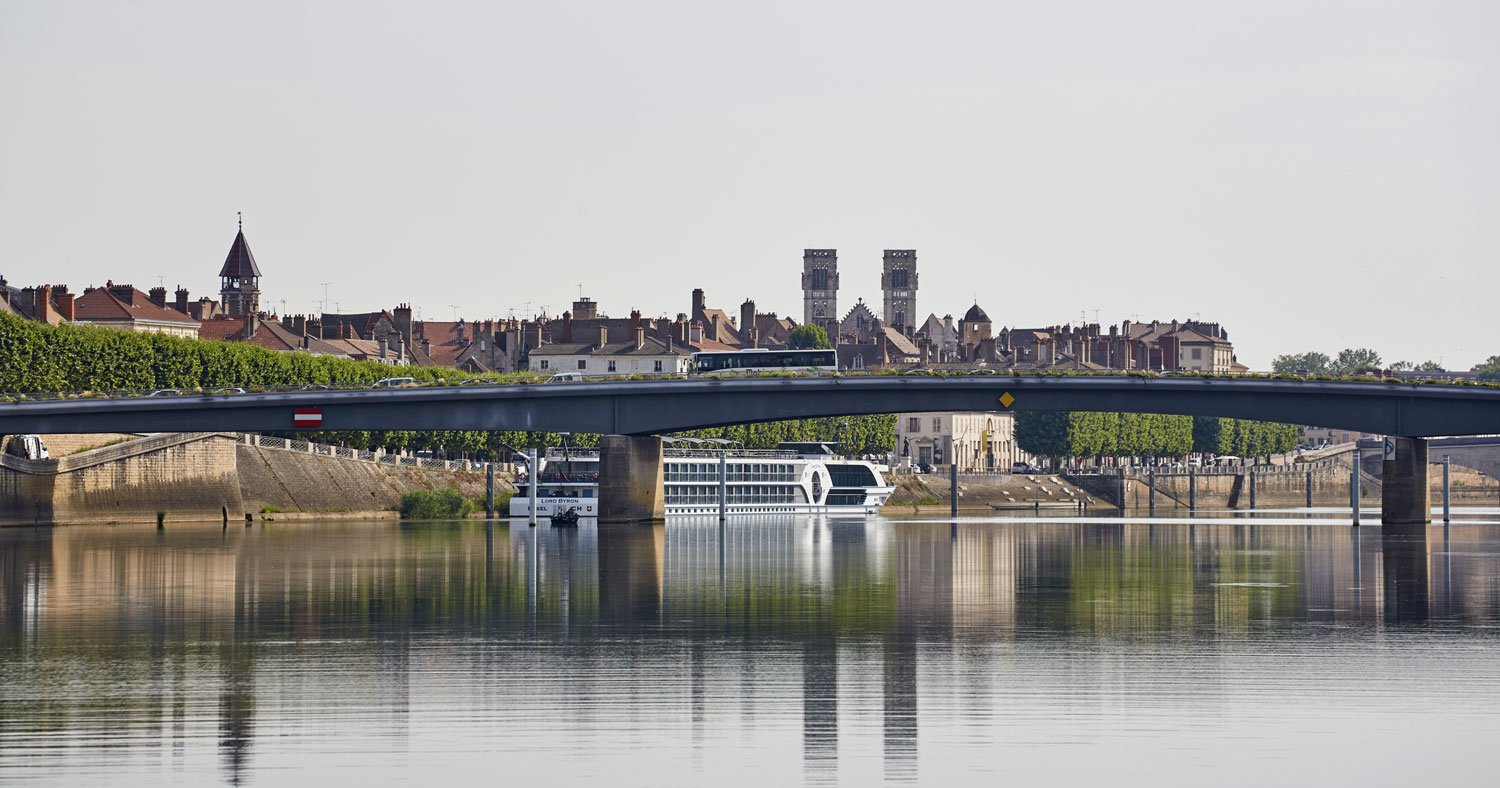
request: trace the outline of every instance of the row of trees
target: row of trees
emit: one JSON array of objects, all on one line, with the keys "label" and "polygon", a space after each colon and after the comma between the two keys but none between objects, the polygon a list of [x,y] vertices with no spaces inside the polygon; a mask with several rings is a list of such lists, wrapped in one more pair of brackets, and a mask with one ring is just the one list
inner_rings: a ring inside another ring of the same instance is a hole
[{"label": "row of trees", "polygon": [[368,383],[397,374],[425,381],[473,377],[453,369],[404,367],[398,371],[381,363],[299,353],[277,352],[248,344],[199,340],[89,326],[64,325],[54,326],[28,321],[9,314],[0,314],[0,392],[12,393],[204,388],[317,384]]},{"label": "row of trees", "polygon": [[1301,430],[1294,425],[1221,418],[1144,414],[1088,412],[1023,412],[1016,413],[1016,444],[1021,450],[1035,455],[1053,457],[1125,456],[1182,458],[1193,452],[1232,456],[1251,457],[1291,451],[1298,445]]},{"label": "row of trees", "polygon": [[[504,459],[508,457],[507,446],[517,449],[559,447],[565,442],[571,447],[592,448],[599,444],[599,434],[507,431],[318,431],[274,433],[281,436],[362,449],[428,451],[486,459]],[[847,451],[857,454],[882,454],[893,450],[896,415],[877,415],[780,421],[678,432],[677,436],[737,440],[747,449],[770,449],[785,441],[814,441],[841,442]]]},{"label": "row of trees", "polygon": [[[1293,374],[1323,376],[1352,376],[1374,371],[1378,372],[1383,368],[1380,354],[1370,348],[1349,348],[1341,351],[1334,358],[1316,351],[1278,356],[1273,360],[1272,371],[1279,374]],[[1430,361],[1418,365],[1402,361],[1392,368],[1418,369],[1425,371],[1440,371],[1438,365]]]},{"label": "row of trees", "polygon": [[1477,373],[1480,380],[1494,381],[1500,381],[1500,355],[1495,355],[1473,367],[1471,370]]}]

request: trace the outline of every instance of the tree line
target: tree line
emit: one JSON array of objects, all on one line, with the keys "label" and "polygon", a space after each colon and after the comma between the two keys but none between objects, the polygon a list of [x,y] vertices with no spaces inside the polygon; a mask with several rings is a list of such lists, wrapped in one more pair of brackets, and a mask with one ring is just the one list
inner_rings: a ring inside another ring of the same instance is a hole
[{"label": "tree line", "polygon": [[1301,429],[1295,425],[1224,418],[1131,413],[1022,411],[1016,413],[1016,446],[1024,452],[1053,458],[1119,456],[1181,458],[1193,453],[1246,457],[1288,452],[1298,445]]}]

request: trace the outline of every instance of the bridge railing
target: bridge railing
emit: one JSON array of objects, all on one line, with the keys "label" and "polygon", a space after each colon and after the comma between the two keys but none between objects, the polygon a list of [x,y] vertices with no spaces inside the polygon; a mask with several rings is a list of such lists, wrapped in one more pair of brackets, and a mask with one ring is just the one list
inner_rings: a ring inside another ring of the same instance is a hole
[{"label": "bridge railing", "polygon": [[265,435],[246,433],[241,436],[242,442],[256,447],[280,450],[402,467],[440,468],[450,470],[461,470],[482,467],[482,462],[467,460],[452,460],[388,454],[380,450],[359,449]]}]

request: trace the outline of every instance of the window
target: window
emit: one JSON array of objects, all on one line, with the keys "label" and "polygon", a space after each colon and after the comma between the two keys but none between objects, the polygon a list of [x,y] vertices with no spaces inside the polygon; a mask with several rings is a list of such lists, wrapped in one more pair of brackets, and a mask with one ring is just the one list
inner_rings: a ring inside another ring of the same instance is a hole
[{"label": "window", "polygon": [[1193,348],[1191,354],[1191,358],[1194,360],[1201,360],[1202,356],[1202,348]]},{"label": "window", "polygon": [[811,289],[818,290],[826,290],[828,287],[828,269],[819,268],[815,269],[811,272]]},{"label": "window", "polygon": [[577,368],[580,370],[586,370],[587,366],[587,359],[579,359],[577,363]]},{"label": "window", "polygon": [[616,372],[616,360],[610,359],[607,363],[607,371],[612,372]]},{"label": "window", "polygon": [[540,363],[540,369],[545,370],[549,369],[549,360],[543,359]]},{"label": "window", "polygon": [[864,360],[862,356],[857,355],[853,358],[851,367],[854,369],[859,370],[864,368]]},{"label": "window", "polygon": [[654,364],[654,372],[663,372],[663,360],[656,360]]},{"label": "window", "polygon": [[942,428],[942,423],[940,417],[934,417],[932,420],[932,430],[935,434],[941,432]]},{"label": "window", "polygon": [[908,430],[910,432],[919,433],[921,429],[920,424],[920,419],[917,417],[909,417]]},{"label": "window", "polygon": [[909,285],[909,271],[902,269],[892,270],[891,281],[891,287],[894,289],[906,289]]}]

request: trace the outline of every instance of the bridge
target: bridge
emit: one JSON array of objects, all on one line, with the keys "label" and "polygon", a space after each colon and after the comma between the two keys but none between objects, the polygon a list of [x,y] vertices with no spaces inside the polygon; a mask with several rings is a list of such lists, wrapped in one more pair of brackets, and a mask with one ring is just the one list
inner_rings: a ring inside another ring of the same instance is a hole
[{"label": "bridge", "polygon": [[602,475],[608,476],[613,454],[649,469],[655,456],[656,483],[631,470],[619,479],[623,489],[655,486],[654,510],[660,511],[660,441],[650,436],[679,430],[786,419],[923,411],[1107,411],[1226,417],[1321,426],[1399,436],[1397,455],[1384,470],[1386,522],[1425,522],[1429,519],[1426,483],[1427,437],[1500,434],[1500,387],[1430,384],[1112,375],[1086,376],[976,375],[957,377],[899,375],[663,380],[304,391],[150,397],[57,399],[0,404],[0,433],[280,431],[298,429],[347,430],[504,430],[605,433]]}]

